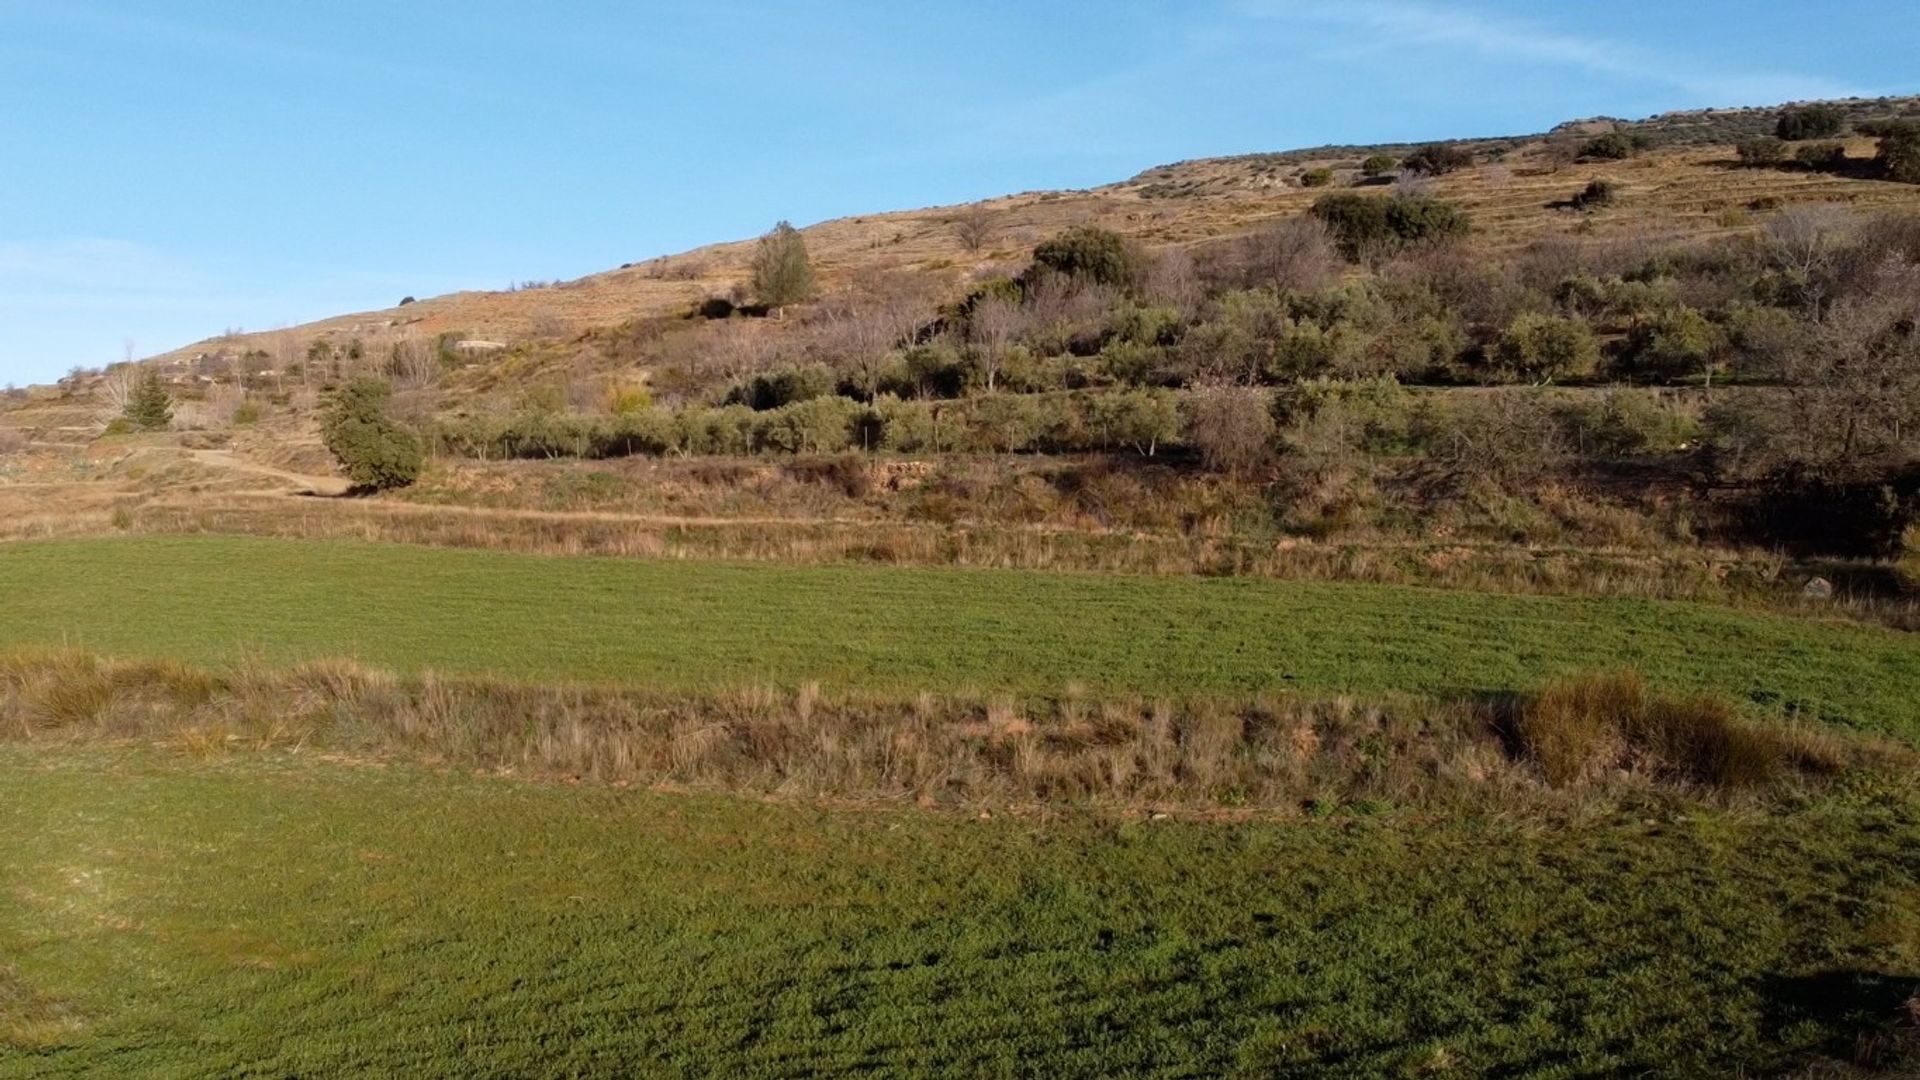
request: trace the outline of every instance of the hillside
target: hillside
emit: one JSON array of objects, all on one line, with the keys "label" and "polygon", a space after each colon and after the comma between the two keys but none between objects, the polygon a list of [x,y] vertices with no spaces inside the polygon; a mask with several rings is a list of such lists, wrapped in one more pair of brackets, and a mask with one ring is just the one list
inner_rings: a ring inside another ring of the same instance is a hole
[{"label": "hillside", "polygon": [[[1754,230],[1765,220],[1756,210],[1813,202],[1859,208],[1920,207],[1920,188],[1854,176],[1805,171],[1735,169],[1731,145],[1770,128],[1776,107],[1673,112],[1638,121],[1574,120],[1547,133],[1460,141],[1481,157],[1475,166],[1424,181],[1423,189],[1458,204],[1473,218],[1480,244],[1503,250],[1561,236],[1693,239]],[[1095,223],[1151,247],[1194,247],[1305,211],[1325,190],[1300,185],[1305,169],[1332,169],[1335,187],[1371,185],[1358,171],[1361,160],[1373,154],[1405,155],[1412,143],[1320,148],[1189,161],[1149,169],[1126,181],[1093,190],[1025,193],[975,204],[866,215],[823,222],[803,230],[825,297],[849,293],[888,274],[912,279],[935,297],[961,294],[967,282],[1019,270],[1036,242],[1071,225]],[[538,381],[538,371],[499,365],[506,347],[553,343],[684,314],[711,297],[724,296],[747,280],[752,241],[736,241],[643,261],[573,280],[502,291],[462,292],[283,329],[234,333],[204,340],[150,358],[186,387],[195,363],[232,367],[251,354],[258,369],[284,370],[299,363],[318,341],[343,351],[355,342],[372,354],[443,340],[471,343],[462,353],[472,369],[450,384],[454,391]],[[1641,135],[1653,149],[1629,161],[1573,162],[1567,148],[1608,129]],[[1558,204],[1599,175],[1623,184],[1622,206],[1599,214],[1571,214]],[[49,430],[85,428],[87,413],[54,409],[44,394],[32,398],[48,410],[0,418],[1,425]],[[1920,112],[1920,97],[1838,102],[1850,120]],[[976,218],[984,235],[975,250],[962,242],[961,221]],[[1855,160],[1873,156],[1873,140],[1854,137],[1847,146]],[[75,388],[88,400],[99,390],[83,379]]]}]

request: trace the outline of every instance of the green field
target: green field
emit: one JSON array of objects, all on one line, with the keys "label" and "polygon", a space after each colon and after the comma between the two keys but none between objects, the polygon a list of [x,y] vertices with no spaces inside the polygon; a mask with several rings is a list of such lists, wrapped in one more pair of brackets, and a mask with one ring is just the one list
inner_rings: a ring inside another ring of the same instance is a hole
[{"label": "green field", "polygon": [[1574,828],[1471,818],[1424,826],[1365,821],[1283,825],[962,817],[928,812],[827,810],[738,799],[532,784],[255,754],[208,762],[129,750],[0,748],[0,1075],[813,1075],[856,1071],[991,1075],[1504,1076],[1719,1075],[1771,1070],[1815,1049],[1852,1054],[1857,1031],[1881,1028],[1913,987],[1920,824],[1911,796],[1876,790],[1833,796],[1793,817],[1704,811],[1643,821],[1643,811]]},{"label": "green field", "polygon": [[66,644],[115,655],[155,655],[220,665],[246,655],[272,662],[347,656],[378,667],[554,680],[611,681],[679,688],[819,681],[832,690],[977,690],[1051,694],[1068,687],[1153,693],[1241,693],[1289,688],[1312,692],[1471,694],[1528,688],[1559,674],[1630,666],[1670,689],[1705,689],[1858,727],[1911,732],[1920,722],[1920,639],[1897,632],[1671,602],[1497,595],[1373,585],[999,571],[573,559],[393,545],[202,537],[45,542],[0,548],[0,644]]}]

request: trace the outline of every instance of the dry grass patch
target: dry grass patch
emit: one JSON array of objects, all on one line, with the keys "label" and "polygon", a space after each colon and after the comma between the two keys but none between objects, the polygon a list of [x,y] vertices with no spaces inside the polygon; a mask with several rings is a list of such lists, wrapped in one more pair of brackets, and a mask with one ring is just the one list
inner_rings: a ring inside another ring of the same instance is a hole
[{"label": "dry grass patch", "polygon": [[668,785],[788,797],[960,806],[1045,804],[1298,812],[1489,809],[1579,805],[1625,793],[1767,797],[1819,782],[1866,755],[1862,745],[1802,730],[1749,724],[1713,698],[1662,698],[1629,675],[1569,680],[1522,701],[1495,723],[1478,703],[1398,696],[1375,700],[1282,694],[1237,698],[1094,697],[1076,690],[1056,698],[920,694],[911,698],[824,694],[817,685],[689,693],[394,675],[335,660],[276,670],[249,663],[217,674],[167,662],[113,662],[70,651],[32,651],[0,656],[0,731],[25,742],[145,741],[205,754],[251,749],[312,749],[355,756],[390,757],[548,778]]},{"label": "dry grass patch", "polygon": [[1741,791],[1764,787],[1792,774],[1827,774],[1839,769],[1844,751],[1833,735],[1800,727],[1755,724],[1744,719],[1725,701],[1706,695],[1675,696],[1654,692],[1637,673],[1616,673],[1563,679],[1516,703],[1506,723],[1518,752],[1537,764],[1549,783],[1561,787],[1614,774],[1650,776],[1664,781],[1725,791]]}]

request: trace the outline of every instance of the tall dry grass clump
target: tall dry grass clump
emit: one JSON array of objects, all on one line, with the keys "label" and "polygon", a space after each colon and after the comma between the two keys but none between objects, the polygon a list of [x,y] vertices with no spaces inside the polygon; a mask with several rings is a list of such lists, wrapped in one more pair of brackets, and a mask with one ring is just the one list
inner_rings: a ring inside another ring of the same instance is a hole
[{"label": "tall dry grass clump", "polygon": [[1513,707],[1508,726],[1519,753],[1536,764],[1551,785],[1564,786],[1620,773],[1727,791],[1760,789],[1791,774],[1831,772],[1839,766],[1840,752],[1832,737],[1797,728],[1762,726],[1745,720],[1725,701],[1707,696],[1675,696],[1653,692],[1636,673],[1579,676],[1555,682]]},{"label": "tall dry grass clump", "polygon": [[1476,702],[1269,695],[1240,699],[1098,698],[1074,689],[1052,699],[920,694],[912,699],[829,694],[816,685],[691,693],[395,675],[336,660],[276,669],[252,662],[214,673],[170,662],[110,661],[71,650],[0,654],[0,739],[35,743],[113,740],[161,744],[204,754],[250,749],[313,750],[545,777],[680,786],[778,796],[948,805],[1047,804],[1293,811],[1354,807],[1452,810],[1553,805],[1578,808],[1626,774],[1630,791],[1654,786],[1679,793],[1755,791],[1839,768],[1846,749],[1835,739],[1745,723],[1721,702],[1657,696],[1632,675],[1559,682],[1494,719]]}]

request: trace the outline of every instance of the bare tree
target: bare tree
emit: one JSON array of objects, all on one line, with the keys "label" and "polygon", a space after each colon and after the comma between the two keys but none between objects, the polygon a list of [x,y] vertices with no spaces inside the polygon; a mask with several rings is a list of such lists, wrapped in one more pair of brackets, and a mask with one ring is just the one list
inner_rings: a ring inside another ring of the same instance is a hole
[{"label": "bare tree", "polygon": [[1344,262],[1328,229],[1317,218],[1298,216],[1280,221],[1249,234],[1241,242],[1238,254],[1241,284],[1251,287],[1264,286],[1286,291],[1307,292],[1317,291],[1333,283],[1342,271]]},{"label": "bare tree", "polygon": [[872,271],[856,277],[852,289],[827,308],[827,345],[837,366],[848,372],[870,401],[874,396],[889,356],[911,338],[926,319],[931,303],[926,281],[912,275],[886,271]]},{"label": "bare tree", "polygon": [[772,355],[772,344],[755,324],[758,320],[730,319],[717,324],[710,354],[716,363],[720,374],[729,381],[738,381],[763,369]]},{"label": "bare tree", "polygon": [[954,221],[955,234],[966,251],[977,252],[986,246],[993,232],[993,216],[984,204],[976,203],[966,208]]},{"label": "bare tree", "polygon": [[1190,313],[1196,309],[1204,296],[1204,289],[1196,269],[1194,258],[1185,248],[1171,247],[1158,253],[1145,268],[1141,289],[1143,296],[1152,301],[1176,307],[1184,313]]},{"label": "bare tree", "polygon": [[[107,369],[102,382],[102,394],[105,403],[101,412],[108,417],[122,415],[132,401],[141,378],[140,368],[129,359]],[[131,341],[127,351],[131,352]]]},{"label": "bare tree", "polygon": [[417,334],[410,333],[393,342],[385,371],[396,391],[420,390],[433,385],[437,380],[440,368],[436,351],[436,343]]},{"label": "bare tree", "polygon": [[1823,309],[1835,267],[1856,224],[1852,215],[1843,208],[1829,205],[1799,205],[1788,208],[1766,224],[1765,239],[1768,255],[1778,268],[1794,275],[1804,282],[1810,306],[1817,318]]},{"label": "bare tree", "polygon": [[1266,461],[1271,451],[1275,430],[1268,394],[1256,388],[1216,385],[1196,390],[1188,400],[1188,438],[1210,469],[1242,476]]},{"label": "bare tree", "polygon": [[967,340],[974,348],[989,392],[994,391],[1009,349],[1018,339],[1027,326],[1027,312],[1016,297],[996,293],[985,296],[975,304],[967,323]]}]

